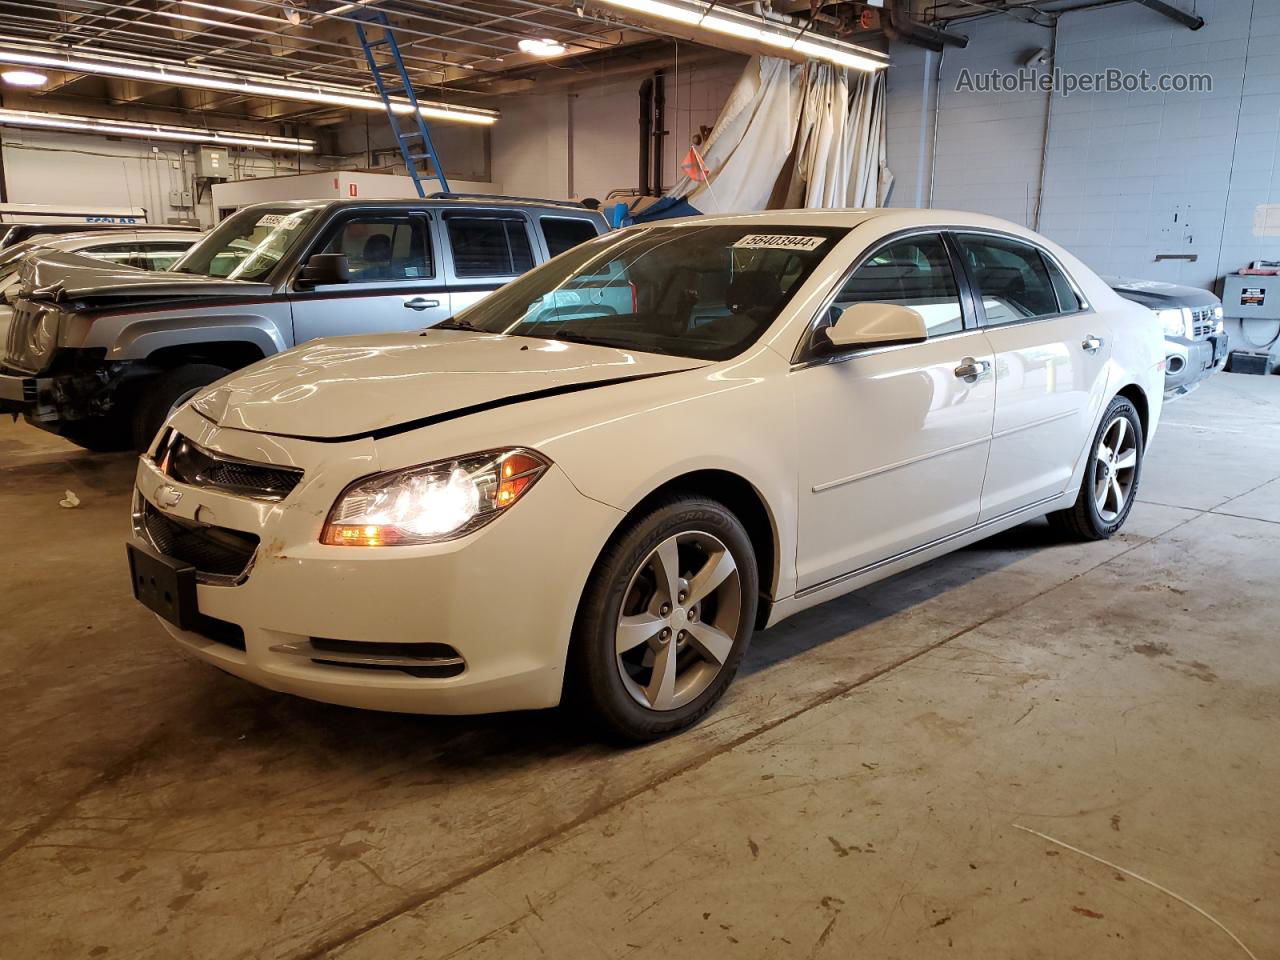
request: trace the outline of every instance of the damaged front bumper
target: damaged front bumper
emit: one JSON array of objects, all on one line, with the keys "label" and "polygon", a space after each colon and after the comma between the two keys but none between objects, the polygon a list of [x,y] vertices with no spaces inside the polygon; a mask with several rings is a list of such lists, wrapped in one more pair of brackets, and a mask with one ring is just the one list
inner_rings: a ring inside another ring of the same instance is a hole
[{"label": "damaged front bumper", "polygon": [[[90,362],[86,364],[73,361],[60,364],[47,374],[35,376],[19,372],[0,370],[0,413],[19,415],[34,425],[57,432],[59,423],[84,420],[107,413],[112,403],[112,395],[121,371],[111,369],[122,365],[106,365]],[[91,361],[96,358],[82,358]]]}]

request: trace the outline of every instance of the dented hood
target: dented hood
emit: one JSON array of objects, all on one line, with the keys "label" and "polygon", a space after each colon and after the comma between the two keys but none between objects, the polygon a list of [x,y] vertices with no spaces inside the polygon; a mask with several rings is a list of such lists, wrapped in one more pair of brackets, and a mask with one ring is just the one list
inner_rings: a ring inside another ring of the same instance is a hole
[{"label": "dented hood", "polygon": [[146,301],[214,297],[254,297],[270,295],[273,291],[271,284],[231,280],[163,271],[151,272],[112,264],[84,255],[68,252],[48,250],[32,255],[23,262],[20,272],[18,295],[28,299],[73,304],[78,308],[108,308]]},{"label": "dented hood", "polygon": [[705,361],[551,340],[430,329],[420,334],[396,334],[319,340],[268,359],[221,381],[194,401],[195,409],[219,426],[308,439],[337,440],[382,436],[506,404],[705,366]]}]

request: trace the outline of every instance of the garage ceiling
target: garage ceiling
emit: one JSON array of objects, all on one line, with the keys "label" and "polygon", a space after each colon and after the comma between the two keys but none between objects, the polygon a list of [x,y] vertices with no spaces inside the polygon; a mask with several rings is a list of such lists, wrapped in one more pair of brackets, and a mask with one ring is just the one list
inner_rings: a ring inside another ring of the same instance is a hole
[{"label": "garage ceiling", "polygon": [[[68,54],[108,54],[213,70],[272,75],[278,79],[372,90],[371,78],[351,23],[341,15],[355,5],[343,0],[0,0],[0,43]],[[651,66],[656,57],[669,57],[672,41],[657,28],[639,26],[594,0],[358,0],[389,15],[413,82],[423,98],[464,103]],[[340,123],[348,116],[342,109],[74,73],[55,73],[46,87],[32,96],[31,106],[48,97],[142,107],[165,107],[263,121],[292,121],[307,124]],[[819,30],[861,43],[879,29],[877,20],[868,32],[858,20],[867,4],[849,1],[774,0],[773,9],[802,17],[819,16]],[[1028,19],[1049,0],[914,0],[914,15],[935,21],[999,12]],[[549,39],[565,46],[565,54],[549,61],[520,51],[520,40]],[[681,55],[696,58],[711,52],[684,42]],[[725,6],[751,7],[740,0],[722,0]]]}]

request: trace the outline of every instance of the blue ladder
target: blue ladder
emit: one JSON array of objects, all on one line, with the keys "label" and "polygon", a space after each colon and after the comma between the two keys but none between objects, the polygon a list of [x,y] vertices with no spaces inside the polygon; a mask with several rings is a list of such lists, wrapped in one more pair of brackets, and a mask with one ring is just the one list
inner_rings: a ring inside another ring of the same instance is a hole
[{"label": "blue ladder", "polygon": [[[353,23],[405,164],[419,196],[425,198],[427,194],[422,180],[436,179],[442,190],[448,192],[449,186],[424,119],[388,19],[384,12],[365,8],[346,14]],[[411,113],[397,113],[392,106],[392,96],[403,96],[413,108]],[[390,57],[390,62],[379,63],[374,52],[385,46]],[[389,85],[385,76],[393,67],[400,86],[395,86],[394,77]],[[429,159],[432,173],[419,168],[419,162]],[[382,36],[370,41],[368,33],[381,28]],[[412,127],[405,127],[403,120],[412,120]]]}]

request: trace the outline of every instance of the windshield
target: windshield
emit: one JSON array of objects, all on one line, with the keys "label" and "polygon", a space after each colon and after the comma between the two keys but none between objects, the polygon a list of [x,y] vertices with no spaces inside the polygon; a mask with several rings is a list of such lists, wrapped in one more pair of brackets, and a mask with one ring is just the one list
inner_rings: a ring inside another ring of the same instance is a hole
[{"label": "windshield", "polygon": [[569,250],[540,269],[519,278],[441,326],[513,335],[575,341],[706,360],[725,360],[745,350],[769,327],[816,266],[847,231],[847,227],[764,226],[757,225],[653,226],[605,236]]},{"label": "windshield", "polygon": [[237,212],[226,219],[194,246],[169,269],[176,272],[250,281],[262,280],[286,253],[316,215],[318,209],[276,208],[253,207]]}]

